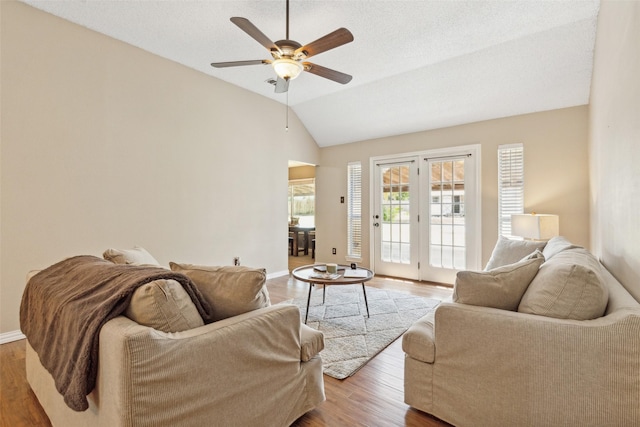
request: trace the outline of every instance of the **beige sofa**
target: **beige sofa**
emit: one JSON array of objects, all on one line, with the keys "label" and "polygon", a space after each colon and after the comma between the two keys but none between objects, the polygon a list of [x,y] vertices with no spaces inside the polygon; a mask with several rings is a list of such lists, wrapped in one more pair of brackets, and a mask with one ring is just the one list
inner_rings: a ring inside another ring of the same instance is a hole
[{"label": "beige sofa", "polygon": [[[261,307],[206,324],[176,332],[165,332],[140,324],[128,317],[144,317],[141,309],[127,312],[108,321],[99,332],[99,357],[96,387],[87,397],[90,409],[80,412],[70,409],[56,389],[52,375],[45,369],[28,340],[26,354],[26,370],[28,382],[54,426],[277,426],[287,426],[325,399],[321,359],[318,354],[324,346],[323,334],[301,324],[298,306],[284,304],[270,305],[265,288],[259,289],[264,282],[264,270],[243,269],[242,274],[258,277],[258,296],[266,298]],[[139,288],[131,302],[140,305],[145,299],[161,297],[150,305],[165,304],[180,287],[166,281],[157,281]],[[167,307],[161,308],[161,316],[163,323],[167,318]],[[195,270],[195,266],[183,265],[184,269]]]},{"label": "beige sofa", "polygon": [[[403,336],[403,348],[405,352],[405,402],[411,406],[458,426],[640,426],[640,305],[618,281],[586,251],[558,238],[542,249],[545,259],[532,280],[509,297],[502,291],[513,284],[504,281],[516,268],[509,266],[474,274],[479,283],[490,279],[494,281],[480,293],[474,295],[460,283],[459,293],[454,293],[454,302],[443,302],[434,313],[417,321]],[[588,313],[587,303],[570,303],[553,312],[566,296],[584,301],[583,295],[597,289],[605,290],[586,302],[593,303],[604,295],[606,299],[602,314],[587,320],[575,320],[576,312]],[[583,273],[572,284],[570,275],[578,270]],[[519,263],[520,270],[533,263],[530,259]],[[488,303],[486,295],[494,295],[495,303]],[[582,287],[587,281],[592,290]],[[548,292],[556,286],[557,293]]]}]

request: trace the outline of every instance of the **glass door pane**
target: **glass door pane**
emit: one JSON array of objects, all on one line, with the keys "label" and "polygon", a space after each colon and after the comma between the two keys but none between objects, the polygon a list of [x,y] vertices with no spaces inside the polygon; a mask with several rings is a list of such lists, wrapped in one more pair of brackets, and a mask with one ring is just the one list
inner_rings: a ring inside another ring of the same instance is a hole
[{"label": "glass door pane", "polygon": [[461,270],[466,268],[466,246],[465,237],[466,233],[465,218],[465,159],[437,161],[429,161],[429,201],[430,205],[429,228],[430,233],[429,252],[429,265],[432,267]]},{"label": "glass door pane", "polygon": [[409,264],[411,260],[410,235],[410,222],[411,216],[409,184],[410,171],[409,166],[399,165],[383,167],[381,175],[382,180],[381,185],[381,199],[382,219],[380,223],[382,236],[381,245],[382,261],[387,262]]}]

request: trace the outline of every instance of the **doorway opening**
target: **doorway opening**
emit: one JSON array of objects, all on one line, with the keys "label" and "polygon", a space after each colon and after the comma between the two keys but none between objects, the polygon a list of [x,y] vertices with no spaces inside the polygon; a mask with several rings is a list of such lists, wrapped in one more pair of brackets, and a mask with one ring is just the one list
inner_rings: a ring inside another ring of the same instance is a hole
[{"label": "doorway opening", "polygon": [[289,161],[288,184],[288,250],[290,269],[292,263],[299,264],[300,258],[304,257],[307,264],[313,263],[315,255],[315,166],[299,162]]}]

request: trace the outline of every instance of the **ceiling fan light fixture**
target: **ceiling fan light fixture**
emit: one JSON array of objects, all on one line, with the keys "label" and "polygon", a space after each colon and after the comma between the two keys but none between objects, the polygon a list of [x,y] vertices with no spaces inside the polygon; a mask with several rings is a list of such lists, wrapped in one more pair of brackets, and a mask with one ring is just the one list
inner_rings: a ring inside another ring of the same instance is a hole
[{"label": "ceiling fan light fixture", "polygon": [[287,80],[292,80],[296,78],[303,71],[304,67],[301,63],[291,59],[287,58],[280,58],[282,59],[277,59],[272,62],[272,65],[276,74],[281,78]]},{"label": "ceiling fan light fixture", "polygon": [[273,60],[253,60],[218,62],[211,63],[212,67],[219,68],[265,64],[271,64],[277,76],[274,93],[287,93],[290,80],[295,79],[302,71],[306,71],[317,76],[342,84],[350,83],[352,76],[341,72],[307,62],[303,62],[309,58],[351,42],[354,40],[353,34],[345,28],[340,28],[304,46],[289,38],[289,0],[286,0],[286,38],[274,42],[246,18],[238,17],[231,17],[230,21],[269,51]]}]

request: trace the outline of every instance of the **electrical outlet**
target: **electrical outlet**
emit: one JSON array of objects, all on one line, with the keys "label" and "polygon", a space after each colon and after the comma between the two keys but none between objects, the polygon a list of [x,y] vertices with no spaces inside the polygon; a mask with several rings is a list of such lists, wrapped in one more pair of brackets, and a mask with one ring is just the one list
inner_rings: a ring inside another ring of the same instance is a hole
[{"label": "electrical outlet", "polygon": [[240,266],[240,257],[234,257],[233,260],[233,265],[236,266]]},{"label": "electrical outlet", "polygon": [[335,255],[336,255],[336,248],[332,248],[332,254]]}]

